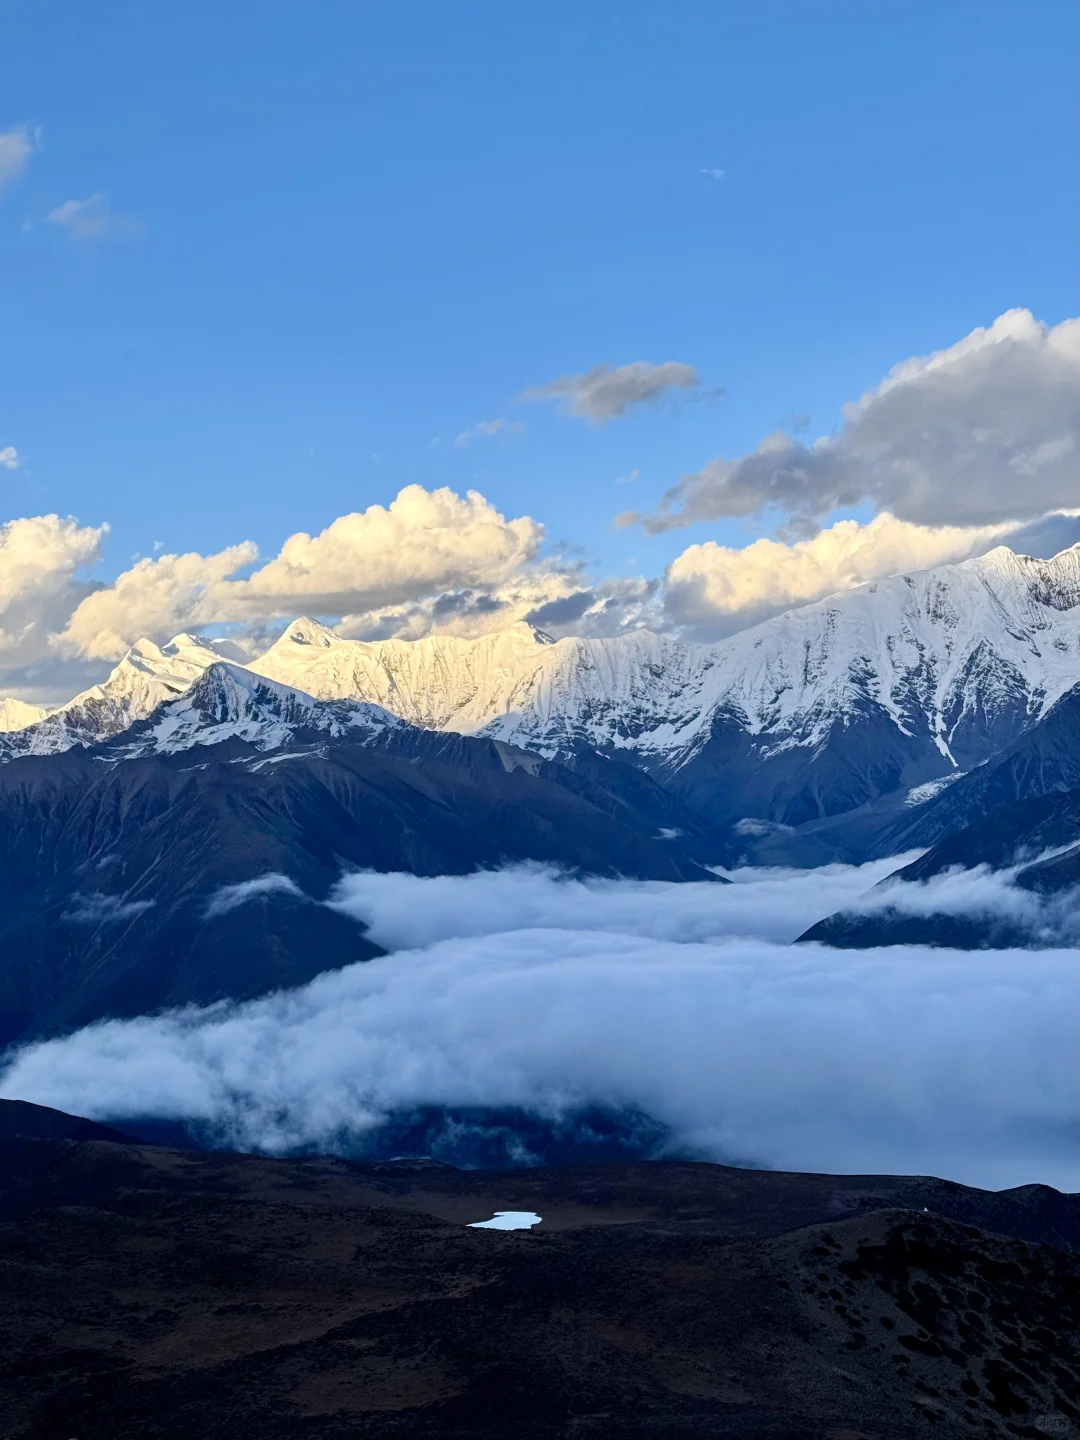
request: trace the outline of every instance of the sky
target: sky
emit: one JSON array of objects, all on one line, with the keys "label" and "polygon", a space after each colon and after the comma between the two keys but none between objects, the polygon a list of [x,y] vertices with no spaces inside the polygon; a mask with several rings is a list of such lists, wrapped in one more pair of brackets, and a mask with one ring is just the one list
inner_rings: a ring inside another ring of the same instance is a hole
[{"label": "sky", "polygon": [[0,692],[53,702],[105,673],[134,638],[209,626],[264,639],[274,624],[312,610],[362,639],[489,627],[527,618],[557,632],[612,633],[644,623],[710,640],[781,608],[886,573],[964,558],[1023,529],[1023,544],[1052,551],[1039,517],[1076,505],[1077,394],[1074,7],[1061,3],[724,3],[495,5],[281,4],[59,7],[53,0],[14,0],[0,22],[6,65],[0,119]]}]

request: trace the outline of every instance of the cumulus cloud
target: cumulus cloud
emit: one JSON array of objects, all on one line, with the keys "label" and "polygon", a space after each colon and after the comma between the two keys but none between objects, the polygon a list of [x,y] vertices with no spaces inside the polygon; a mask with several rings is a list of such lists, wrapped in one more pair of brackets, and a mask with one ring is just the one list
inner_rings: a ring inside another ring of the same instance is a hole
[{"label": "cumulus cloud", "polygon": [[623,514],[620,524],[642,523],[651,534],[705,520],[756,515],[768,507],[811,520],[866,500],[900,519],[926,525],[971,526],[1033,518],[1073,504],[1080,425],[1080,320],[1069,320],[1050,328],[1024,310],[1012,310],[947,349],[899,363],[876,389],[845,408],[840,432],[807,445],[781,430],[765,438],[754,452],[737,459],[717,458],[670,489],[654,515]]},{"label": "cumulus cloud", "polygon": [[54,635],[93,586],[80,576],[99,559],[108,526],[82,527],[76,520],[53,515],[16,519],[0,525],[0,667],[23,666],[48,656]]},{"label": "cumulus cloud", "polygon": [[76,608],[58,641],[62,648],[95,659],[119,659],[133,641],[144,636],[169,636],[225,618],[219,599],[231,575],[257,558],[257,547],[249,541],[207,556],[193,552],[181,555],[168,554],[140,560],[111,583],[88,595]]},{"label": "cumulus cloud", "polygon": [[236,572],[258,560],[257,547],[246,541],[213,554],[160,555],[140,561],[78,606],[60,639],[73,653],[116,659],[133,640],[144,635],[164,637],[217,622],[256,621],[303,611],[336,616],[362,615],[376,605],[389,610],[457,590],[497,586],[528,570],[543,540],[543,527],[527,516],[508,520],[475,490],[463,497],[446,488],[430,491],[411,484],[389,506],[373,505],[363,512],[341,516],[316,536],[301,532],[288,537],[278,554],[243,579]]},{"label": "cumulus cloud", "polygon": [[807,539],[789,543],[763,537],[739,550],[708,541],[687,547],[669,566],[665,575],[664,605],[669,621],[703,639],[717,638],[784,610],[883,577],[959,561],[981,553],[997,542],[1011,543],[1016,524],[969,527],[916,525],[884,512],[865,525],[853,520],[843,520]]},{"label": "cumulus cloud", "polygon": [[624,415],[635,406],[658,403],[674,391],[695,389],[701,385],[696,368],[685,363],[670,361],[657,364],[639,361],[619,367],[601,365],[579,374],[560,377],[526,391],[523,398],[533,400],[554,398],[559,400],[565,413],[599,424]]},{"label": "cumulus cloud", "polygon": [[100,191],[82,199],[70,199],[53,208],[46,217],[48,222],[61,228],[74,238],[82,240],[97,240],[111,238],[139,239],[145,235],[145,226],[136,216],[112,212],[107,196]]},{"label": "cumulus cloud", "polygon": [[40,131],[35,127],[23,124],[15,126],[0,134],[0,192],[22,172],[31,156],[40,144]]},{"label": "cumulus cloud", "polygon": [[16,447],[8,445],[0,449],[0,467],[5,469],[12,470],[19,468],[21,461],[17,451]]}]

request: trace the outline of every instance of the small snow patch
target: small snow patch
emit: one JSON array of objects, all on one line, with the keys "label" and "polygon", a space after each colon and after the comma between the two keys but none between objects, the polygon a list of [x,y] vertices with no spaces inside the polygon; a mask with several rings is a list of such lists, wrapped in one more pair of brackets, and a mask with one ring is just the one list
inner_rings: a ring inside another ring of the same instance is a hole
[{"label": "small snow patch", "polygon": [[519,1211],[497,1211],[492,1219],[481,1222],[472,1222],[467,1228],[485,1228],[503,1230],[509,1230],[528,1229],[540,1222],[542,1217],[535,1212]]},{"label": "small snow patch", "polygon": [[964,772],[957,771],[953,773],[925,783],[915,787],[908,791],[904,802],[906,806],[917,806],[927,802],[961,777]]}]

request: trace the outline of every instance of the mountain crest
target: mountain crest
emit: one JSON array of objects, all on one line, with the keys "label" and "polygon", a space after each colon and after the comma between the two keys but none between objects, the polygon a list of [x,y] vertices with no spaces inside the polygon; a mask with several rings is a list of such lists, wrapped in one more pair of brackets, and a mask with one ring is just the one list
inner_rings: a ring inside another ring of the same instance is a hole
[{"label": "mountain crest", "polygon": [[288,625],[270,651],[289,645],[305,645],[324,649],[340,642],[340,638],[333,629],[309,617],[301,616]]}]

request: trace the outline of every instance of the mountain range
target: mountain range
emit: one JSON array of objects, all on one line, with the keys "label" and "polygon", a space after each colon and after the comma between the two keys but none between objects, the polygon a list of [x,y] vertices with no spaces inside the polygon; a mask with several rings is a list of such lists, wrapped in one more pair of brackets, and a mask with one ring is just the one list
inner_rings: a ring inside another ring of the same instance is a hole
[{"label": "mountain range", "polygon": [[[104,682],[0,738],[0,935],[11,960],[0,977],[0,1044],[162,1006],[247,997],[377,952],[358,927],[327,903],[346,869],[452,874],[519,861],[549,862],[581,873],[720,882],[716,870],[740,863],[814,864],[931,849],[911,883],[946,866],[1037,862],[1041,845],[1058,853],[1030,882],[1042,894],[1075,886],[1067,856],[1078,826],[1066,795],[1079,787],[1077,670],[1080,653],[1080,546],[1044,562],[999,548],[976,560],[879,582],[791,611],[708,647],[640,631],[605,640],[553,639],[525,624],[477,639],[358,642],[303,618],[263,654],[242,664],[232,642],[182,634],[164,646],[139,640]],[[900,932],[841,915],[803,938],[879,945]],[[987,943],[988,929],[966,939],[924,915],[919,933],[924,943]],[[27,717],[8,701],[4,725]]]},{"label": "mountain range", "polygon": [[[631,763],[655,776],[713,823],[742,827],[748,858],[775,858],[776,836],[891,798],[898,801],[989,761],[1050,708],[1080,673],[1080,545],[1043,561],[1000,547],[973,561],[883,580],[777,616],[714,645],[694,645],[641,630],[608,639],[553,639],[525,623],[472,640],[439,634],[416,641],[355,642],[308,618],[296,621],[247,669],[320,699],[371,702],[420,728],[489,737],[556,759],[587,750]],[[182,634],[162,647],[140,640],[107,680],[32,724],[0,735],[0,758],[45,753],[109,738],[183,690],[209,665],[238,658],[235,645]],[[814,843],[847,859],[843,838],[824,841]]]},{"label": "mountain range", "polygon": [[354,923],[327,903],[344,870],[372,870],[451,875],[526,859],[590,873],[664,880],[720,880],[704,866],[726,858],[724,840],[647,774],[585,754],[564,765],[487,738],[433,733],[399,720],[378,707],[350,701],[322,702],[225,661],[204,669],[192,686],[109,740],[52,754],[29,753],[0,769],[0,939],[7,961],[0,974],[0,1044],[167,1006],[241,998],[303,983],[322,971],[381,953]]}]

